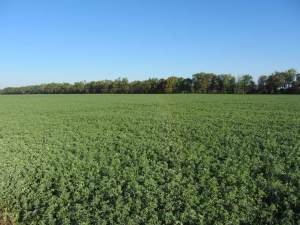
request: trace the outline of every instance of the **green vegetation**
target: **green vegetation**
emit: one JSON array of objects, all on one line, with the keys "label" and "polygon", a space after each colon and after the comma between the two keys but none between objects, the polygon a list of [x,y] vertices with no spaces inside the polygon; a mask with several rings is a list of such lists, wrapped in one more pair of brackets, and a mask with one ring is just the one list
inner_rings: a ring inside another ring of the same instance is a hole
[{"label": "green vegetation", "polygon": [[300,95],[190,95],[56,95],[0,96],[0,213],[5,212],[17,224],[86,224],[118,224],[122,225],[159,224],[179,225],[208,224],[300,224]]},{"label": "green vegetation", "polygon": [[144,81],[135,81],[129,82],[127,78],[120,78],[113,81],[111,80],[107,80],[87,82],[77,82],[73,84],[65,83],[54,83],[20,87],[10,87],[0,90],[0,94],[81,94],[110,93],[125,94],[129,93],[133,94],[150,93],[165,93],[169,94],[174,93],[223,93],[230,94],[234,93],[241,94],[264,94],[268,93],[277,94],[300,94],[300,74],[297,74],[297,70],[291,69],[281,72],[274,72],[273,74],[260,76],[257,83],[255,83],[251,75],[244,75],[237,78],[230,74],[198,73],[193,75],[192,78],[185,78],[173,76],[163,79],[152,78]]}]

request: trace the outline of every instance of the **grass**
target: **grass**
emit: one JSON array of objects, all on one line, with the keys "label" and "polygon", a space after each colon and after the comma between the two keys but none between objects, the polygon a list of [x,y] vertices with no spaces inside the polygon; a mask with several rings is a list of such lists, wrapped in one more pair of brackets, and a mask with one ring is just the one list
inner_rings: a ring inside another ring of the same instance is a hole
[{"label": "grass", "polygon": [[300,177],[300,96],[275,95],[191,95],[56,95],[0,96],[0,206],[7,209],[9,217],[19,224],[228,224],[296,224],[300,222],[300,205],[299,201]]}]

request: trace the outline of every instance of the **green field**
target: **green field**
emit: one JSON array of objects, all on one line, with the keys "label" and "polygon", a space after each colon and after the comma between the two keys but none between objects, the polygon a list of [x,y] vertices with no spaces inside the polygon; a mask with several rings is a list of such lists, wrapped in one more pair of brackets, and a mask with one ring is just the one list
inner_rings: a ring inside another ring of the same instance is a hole
[{"label": "green field", "polygon": [[118,224],[122,225],[163,224],[175,225],[220,224],[300,224],[300,96],[264,95],[183,95],[56,95],[0,96],[0,212],[2,219],[9,218],[16,224],[85,224]]}]

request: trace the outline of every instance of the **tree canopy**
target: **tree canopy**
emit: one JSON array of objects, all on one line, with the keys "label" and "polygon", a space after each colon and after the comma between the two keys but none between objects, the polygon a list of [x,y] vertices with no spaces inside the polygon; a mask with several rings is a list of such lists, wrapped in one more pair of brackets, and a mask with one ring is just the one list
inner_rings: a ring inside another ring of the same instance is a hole
[{"label": "tree canopy", "polygon": [[291,69],[279,72],[277,71],[269,75],[263,75],[259,77],[257,82],[254,81],[252,76],[248,74],[243,75],[237,78],[231,74],[197,73],[190,78],[171,76],[165,79],[150,78],[142,81],[133,81],[129,82],[127,78],[119,78],[115,80],[104,80],[87,82],[83,81],[77,82],[73,84],[67,83],[52,83],[19,87],[8,87],[0,90],[0,94],[88,94],[113,93],[117,94],[126,93],[136,94],[149,93],[165,93],[169,94],[176,93],[225,93],[252,94],[256,93],[263,94],[269,93],[273,94],[277,93],[300,94],[300,75],[295,69]]}]

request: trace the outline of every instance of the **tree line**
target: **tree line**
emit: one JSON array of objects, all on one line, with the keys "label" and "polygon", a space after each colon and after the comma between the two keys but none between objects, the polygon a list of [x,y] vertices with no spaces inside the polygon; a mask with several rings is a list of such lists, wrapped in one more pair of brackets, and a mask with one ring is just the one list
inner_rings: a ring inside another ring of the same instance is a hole
[{"label": "tree line", "polygon": [[8,87],[0,90],[0,94],[89,94],[114,93],[118,94],[125,93],[139,94],[146,93],[203,93],[226,93],[231,94],[235,93],[240,94],[274,94],[278,93],[287,94],[300,94],[300,75],[295,69],[290,69],[282,72],[275,72],[269,75],[263,75],[259,77],[257,82],[254,81],[252,76],[248,74],[241,76],[237,78],[231,74],[199,73],[192,75],[192,78],[187,78],[172,76],[165,79],[150,78],[146,80],[129,82],[127,78],[119,78],[115,80],[104,80],[87,82],[83,81],[72,84],[68,83],[52,83],[19,87]]}]

